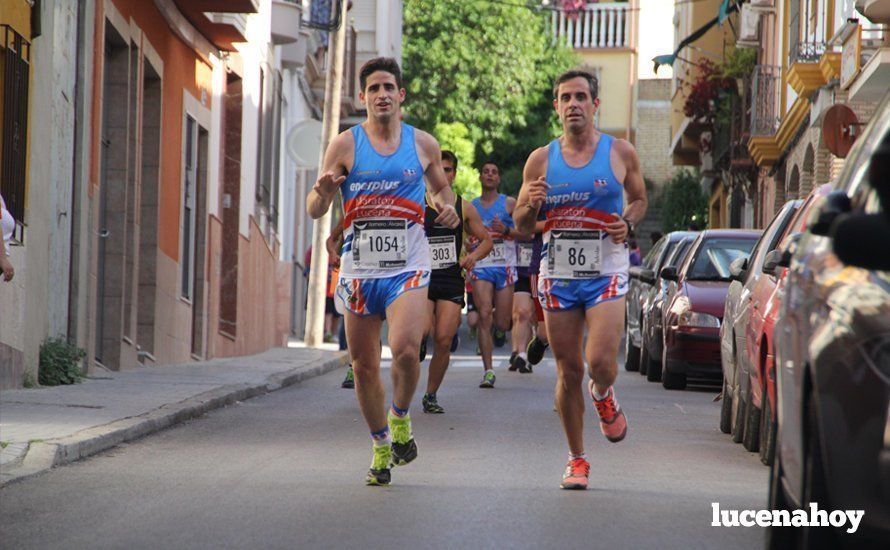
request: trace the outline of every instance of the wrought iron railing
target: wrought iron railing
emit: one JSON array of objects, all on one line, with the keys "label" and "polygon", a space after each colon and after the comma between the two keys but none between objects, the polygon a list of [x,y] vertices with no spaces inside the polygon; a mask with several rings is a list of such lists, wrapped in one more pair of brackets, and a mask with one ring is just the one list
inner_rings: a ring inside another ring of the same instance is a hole
[{"label": "wrought iron railing", "polygon": [[2,150],[0,157],[0,189],[10,213],[19,223],[24,224],[24,211],[26,187],[27,145],[30,56],[30,43],[8,25],[0,25],[3,33],[2,41],[4,62],[3,81],[3,103]]},{"label": "wrought iron railing", "polygon": [[789,59],[790,63],[802,62],[806,63],[815,62],[826,51],[827,2],[823,0],[791,0],[789,7]]},{"label": "wrought iron railing", "polygon": [[561,9],[551,11],[552,34],[554,38],[563,40],[568,48],[579,49],[614,48],[624,48],[630,45],[630,28],[631,14],[629,10],[629,4],[625,2],[612,2],[606,3],[587,4],[583,9],[573,13],[568,13]]},{"label": "wrought iron railing", "polygon": [[778,129],[780,121],[778,104],[780,96],[781,74],[781,67],[766,65],[757,65],[754,70],[751,85],[751,99],[750,132],[752,136],[761,136],[774,135]]}]

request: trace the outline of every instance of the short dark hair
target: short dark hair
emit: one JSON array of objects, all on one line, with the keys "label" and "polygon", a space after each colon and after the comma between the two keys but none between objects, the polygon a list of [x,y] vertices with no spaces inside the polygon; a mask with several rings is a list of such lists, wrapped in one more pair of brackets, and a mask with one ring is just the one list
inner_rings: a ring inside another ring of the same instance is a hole
[{"label": "short dark hair", "polygon": [[361,67],[359,76],[360,78],[360,85],[363,92],[366,88],[367,78],[373,73],[379,71],[387,72],[391,74],[395,77],[398,89],[403,88],[402,81],[402,76],[400,68],[397,61],[393,58],[387,57],[377,57],[368,61]]},{"label": "short dark hair", "polygon": [[558,89],[561,84],[575,78],[584,78],[588,83],[592,100],[598,99],[598,78],[586,70],[574,69],[563,73],[557,77],[553,89],[553,95],[554,99],[558,99]]},{"label": "short dark hair", "polygon": [[455,170],[457,169],[458,165],[458,160],[456,156],[452,151],[443,149],[441,152],[442,161],[446,160],[450,161]]},{"label": "short dark hair", "polygon": [[500,174],[500,168],[497,162],[491,159],[487,159],[480,165],[479,170],[481,172],[483,168],[487,165],[492,165],[497,169],[499,174]]}]

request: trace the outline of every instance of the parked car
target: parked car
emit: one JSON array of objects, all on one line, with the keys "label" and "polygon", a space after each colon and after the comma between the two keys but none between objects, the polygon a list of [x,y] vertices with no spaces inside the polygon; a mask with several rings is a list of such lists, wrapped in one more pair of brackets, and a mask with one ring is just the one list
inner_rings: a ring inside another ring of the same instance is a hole
[{"label": "parked car", "polygon": [[[646,376],[648,381],[661,382],[661,365],[663,334],[662,310],[665,300],[669,295],[675,283],[658,277],[646,301],[643,305],[642,318],[642,339],[640,373]],[[679,241],[665,260],[662,267],[675,267],[682,263],[695,240],[697,234],[690,234]]]},{"label": "parked car", "polygon": [[790,266],[782,293],[775,331],[778,427],[776,455],[771,472],[769,509],[807,509],[812,502],[831,510],[865,510],[856,535],[830,529],[769,529],[767,541],[768,548],[811,547],[816,542],[829,548],[844,543],[850,547],[886,546],[890,536],[890,333],[890,105],[887,95],[847,156],[834,189],[814,207],[805,232],[775,253],[778,266]]},{"label": "parked car", "polygon": [[754,294],[761,298],[769,286],[769,277],[764,277],[762,271],[763,260],[767,253],[774,249],[802,201],[794,200],[786,203],[775,216],[753,248],[750,256],[737,258],[730,266],[731,281],[728,288],[723,320],[720,329],[721,359],[723,378],[723,400],[721,405],[720,428],[725,433],[731,433],[735,442],[742,442],[746,405],[751,402],[748,397],[750,390],[747,383],[749,366],[746,362],[747,352],[747,330],[755,305]]},{"label": "parked car", "polygon": [[717,229],[701,232],[680,267],[664,267],[661,272],[662,278],[674,282],[662,307],[663,331],[662,368],[662,385],[668,389],[685,389],[688,377],[703,378],[718,380],[722,379],[719,330],[723,316],[727,292],[730,282],[730,264],[738,258],[748,256],[761,232],[756,230]]},{"label": "parked car", "polygon": [[657,242],[644,258],[640,266],[631,267],[629,271],[629,286],[625,301],[626,307],[625,370],[630,371],[636,371],[640,369],[641,344],[642,308],[652,289],[664,261],[678,243],[686,236],[696,234],[692,232],[677,231],[669,233],[661,238]]},{"label": "parked car", "polygon": [[[774,259],[762,267],[763,274],[761,286],[752,291],[752,314],[747,326],[745,371],[749,372],[747,387],[749,391],[746,398],[747,407],[742,428],[745,448],[753,452],[759,449],[761,462],[769,466],[773,460],[775,444],[775,358],[774,330],[780,293],[784,285],[786,270],[775,265]],[[806,222],[814,204],[818,204],[818,199],[827,195],[833,186],[824,184],[813,190],[797,212],[784,232],[777,248],[784,246],[804,230]]]}]

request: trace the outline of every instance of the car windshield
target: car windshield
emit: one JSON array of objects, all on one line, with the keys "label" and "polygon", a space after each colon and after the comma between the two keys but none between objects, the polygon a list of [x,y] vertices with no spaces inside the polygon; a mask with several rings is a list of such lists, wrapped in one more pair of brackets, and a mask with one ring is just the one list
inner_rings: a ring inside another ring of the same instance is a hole
[{"label": "car windshield", "polygon": [[721,238],[712,238],[704,241],[699,249],[688,270],[686,280],[730,280],[729,264],[737,258],[747,256],[750,252],[755,243],[755,239]]}]

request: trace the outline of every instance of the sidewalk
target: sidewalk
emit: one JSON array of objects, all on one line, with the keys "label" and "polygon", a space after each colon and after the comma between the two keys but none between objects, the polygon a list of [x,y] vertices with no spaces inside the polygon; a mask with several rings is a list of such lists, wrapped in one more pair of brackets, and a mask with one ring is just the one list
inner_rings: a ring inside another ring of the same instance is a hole
[{"label": "sidewalk", "polygon": [[282,388],[346,365],[346,355],[342,352],[302,348],[275,348],[258,355],[179,365],[148,367],[97,375],[75,385],[0,391],[0,486],[41,473],[53,467],[72,462],[130,440],[141,437],[223,406]]}]

